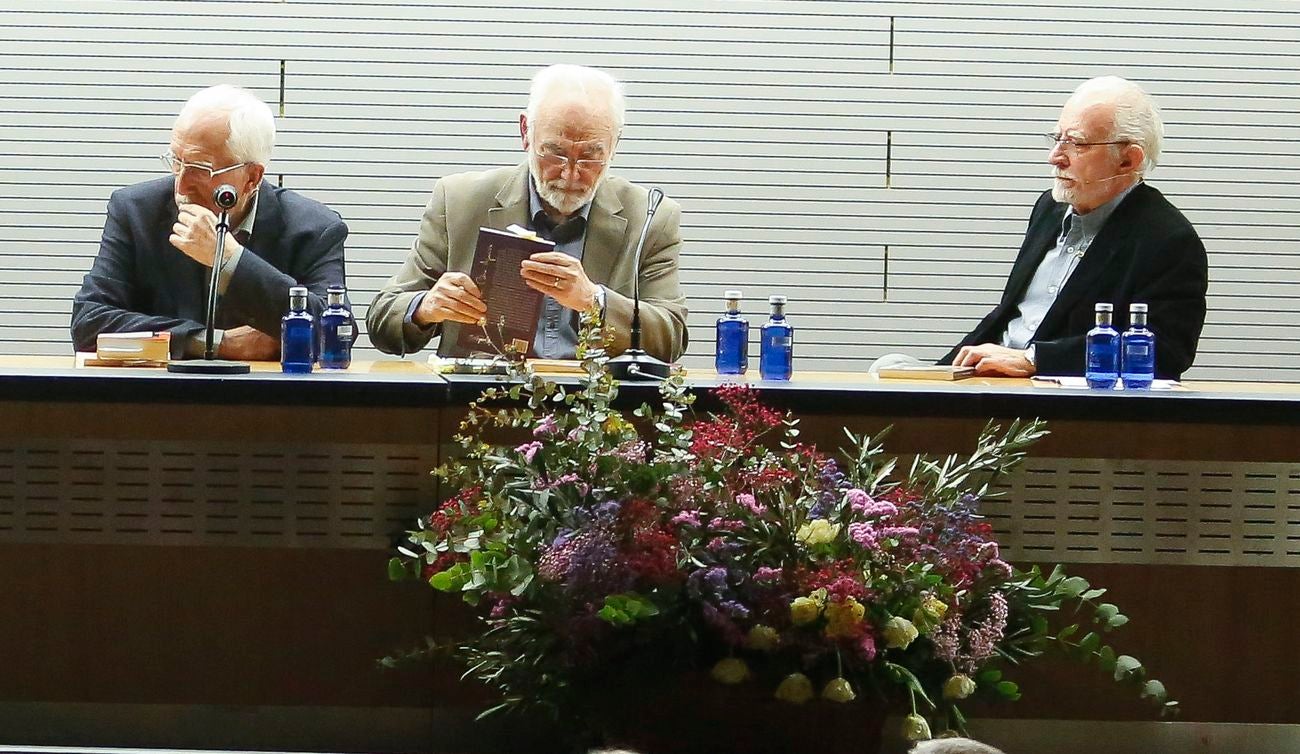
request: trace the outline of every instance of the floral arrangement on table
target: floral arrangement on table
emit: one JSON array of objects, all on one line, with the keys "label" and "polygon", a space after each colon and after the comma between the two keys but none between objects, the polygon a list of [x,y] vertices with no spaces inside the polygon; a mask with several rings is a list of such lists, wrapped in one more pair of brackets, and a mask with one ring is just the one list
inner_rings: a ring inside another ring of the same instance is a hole
[{"label": "floral arrangement on table", "polygon": [[1006,563],[977,508],[996,478],[1014,467],[1046,429],[1037,421],[986,427],[969,458],[917,459],[904,470],[881,450],[881,437],[849,436],[840,458],[800,442],[797,420],[766,405],[748,387],[726,386],[715,392],[725,411],[698,418],[680,377],[661,384],[659,406],[644,405],[626,415],[614,406],[618,387],[604,368],[603,352],[595,350],[584,361],[588,375],[573,389],[535,377],[523,384],[489,388],[470,407],[457,438],[464,455],[436,471],[454,493],[420,523],[389,565],[392,578],[417,577],[478,607],[483,633],[432,651],[450,650],[502,697],[490,712],[535,707],[561,712],[581,704],[589,679],[668,637],[687,642],[716,682],[766,684],[772,697],[794,704],[890,703],[905,712],[905,735],[913,740],[964,727],[962,701],[976,697],[1019,698],[1018,686],[1003,674],[1009,667],[1053,649],[1098,666],[1169,712],[1176,705],[1135,659],[1117,654],[1102,637],[1128,620],[1084,579]]}]

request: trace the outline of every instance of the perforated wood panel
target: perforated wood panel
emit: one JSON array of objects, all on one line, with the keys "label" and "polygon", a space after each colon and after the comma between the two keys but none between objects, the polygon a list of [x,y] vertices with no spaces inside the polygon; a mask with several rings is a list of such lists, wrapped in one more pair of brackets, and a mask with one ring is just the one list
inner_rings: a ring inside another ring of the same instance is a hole
[{"label": "perforated wood panel", "polygon": [[58,443],[42,442],[0,447],[0,541],[132,544],[211,544],[289,547],[388,547],[398,533],[413,527],[418,513],[431,509],[435,488],[428,471],[435,465],[431,452],[385,445],[305,444],[290,448],[260,443],[193,443],[99,441]]},{"label": "perforated wood panel", "polygon": [[[289,449],[269,444],[98,441],[65,443],[39,442],[0,446],[0,542],[51,542],[352,548],[385,548],[434,505],[433,451],[376,444],[309,444]],[[1002,486],[1008,497],[987,503],[984,512],[998,532],[1008,558],[1025,561],[1300,566],[1300,464],[1038,459],[1032,459]]]},{"label": "perforated wood panel", "polygon": [[1005,545],[1004,554],[1012,559],[1032,561],[1272,566],[1300,566],[1300,463],[1223,463],[1040,458],[1031,460],[1002,486],[1008,497],[986,504],[985,512]]},{"label": "perforated wood panel", "polygon": [[1051,129],[1068,91],[1091,75],[1120,74],[1144,83],[1162,104],[1167,130],[1164,160],[1151,179],[1195,222],[1210,252],[1209,315],[1192,379],[1300,380],[1300,252],[1296,248],[1300,160],[1300,5],[1279,0],[1234,3],[1170,0],[1090,3],[1085,9],[1048,2],[820,2],[659,0],[625,5],[589,0],[543,5],[531,2],[236,2],[133,0],[34,3],[0,0],[0,278],[0,353],[67,353],[70,302],[97,248],[106,199],[114,188],[157,175],[172,119],[186,95],[219,80],[249,86],[280,111],[280,138],[270,170],[273,179],[332,205],[349,221],[348,273],[359,315],[408,251],[433,182],[448,173],[515,163],[520,157],[516,122],[533,71],[560,60],[604,67],[627,82],[630,111],[614,169],[631,180],[662,186],[683,205],[683,278],[691,309],[688,366],[707,366],[723,289],[743,288],[750,318],[761,321],[767,294],[787,294],[799,369],[857,370],[882,353],[902,350],[935,359],[972,327],[998,298],[1036,195],[1049,185],[1041,134]]}]

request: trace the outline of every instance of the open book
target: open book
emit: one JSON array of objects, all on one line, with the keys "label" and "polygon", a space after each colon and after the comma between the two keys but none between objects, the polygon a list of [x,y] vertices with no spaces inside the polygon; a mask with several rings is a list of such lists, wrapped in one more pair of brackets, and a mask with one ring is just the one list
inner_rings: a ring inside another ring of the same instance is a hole
[{"label": "open book", "polygon": [[491,357],[511,351],[527,355],[531,350],[544,295],[526,285],[520,273],[521,262],[536,253],[553,250],[555,243],[530,236],[488,228],[480,228],[475,254],[470,275],[480,290],[488,314],[479,325],[459,323],[447,326],[439,344],[438,355],[444,358],[457,358],[481,355]]}]

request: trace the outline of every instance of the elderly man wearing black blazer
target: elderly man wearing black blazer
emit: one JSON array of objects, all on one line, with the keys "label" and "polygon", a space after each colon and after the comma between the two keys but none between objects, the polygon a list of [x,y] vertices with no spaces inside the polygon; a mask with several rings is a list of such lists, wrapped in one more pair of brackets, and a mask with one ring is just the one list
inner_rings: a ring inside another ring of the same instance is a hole
[{"label": "elderly man wearing black blazer", "polygon": [[1094,304],[1113,303],[1117,329],[1127,328],[1130,302],[1147,303],[1151,328],[1157,336],[1156,373],[1162,378],[1177,378],[1192,365],[1206,313],[1207,258],[1204,246],[1189,221],[1160,192],[1143,181],[1159,158],[1163,127],[1156,106],[1139,86],[1118,77],[1103,77],[1083,83],[1065,103],[1055,132],[1048,135],[1055,184],[1035,204],[1024,240],[998,306],[940,362],[975,367],[978,374],[1026,377],[1034,374],[1077,375],[1084,371],[1086,333],[1094,325]]},{"label": "elderly man wearing black blazer", "polygon": [[184,106],[174,125],[169,150],[162,156],[172,175],[114,191],[110,199],[100,250],[73,303],[71,331],[75,349],[93,351],[100,332],[170,331],[173,358],[202,355],[208,285],[215,253],[217,211],[212,192],[225,183],[239,190],[219,271],[218,356],[235,359],[268,360],[278,359],[281,316],[287,311],[289,286],[302,285],[309,289],[309,307],[319,315],[328,285],[344,284],[344,241],[349,230],[337,213],[317,202],[262,180],[275,138],[274,118],[268,106],[246,90],[220,85],[197,92]]}]

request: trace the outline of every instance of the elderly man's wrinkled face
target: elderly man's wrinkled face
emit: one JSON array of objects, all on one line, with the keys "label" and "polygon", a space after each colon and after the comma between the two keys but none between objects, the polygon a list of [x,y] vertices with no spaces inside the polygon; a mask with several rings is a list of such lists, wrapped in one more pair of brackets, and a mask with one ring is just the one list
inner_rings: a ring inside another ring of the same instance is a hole
[{"label": "elderly man's wrinkled face", "polygon": [[589,101],[544,102],[535,115],[536,123],[525,123],[523,136],[525,149],[529,151],[529,165],[538,194],[550,208],[563,215],[572,215],[591,200],[605,177],[617,140],[612,114],[606,108],[593,108]]},{"label": "elderly man's wrinkled face", "polygon": [[255,164],[240,164],[230,153],[226,143],[229,137],[228,117],[224,112],[199,113],[176,125],[172,132],[170,151],[176,202],[178,206],[189,203],[198,204],[215,213],[220,212],[213,200],[213,193],[218,186],[229,183],[239,191],[239,201],[232,213],[232,217],[242,217],[261,178],[262,166]]},{"label": "elderly man's wrinkled face", "polygon": [[[1072,205],[1078,214],[1085,214],[1106,203],[1125,190],[1135,180],[1134,172],[1140,165],[1141,150],[1128,143],[1106,144],[1113,141],[1114,105],[1104,102],[1089,101],[1084,98],[1071,98],[1063,108],[1057,126],[1058,141],[1049,154],[1054,176],[1053,199]],[[1139,158],[1135,164],[1134,152]]]}]

